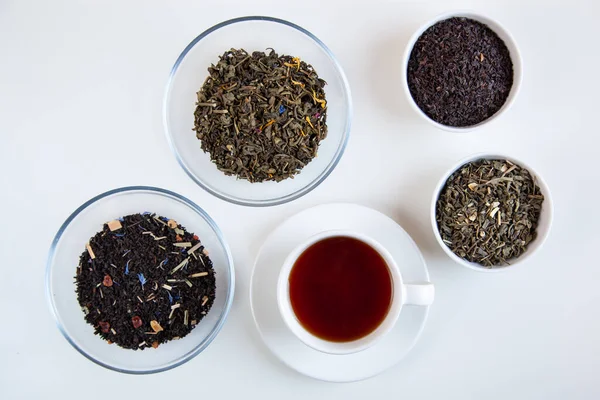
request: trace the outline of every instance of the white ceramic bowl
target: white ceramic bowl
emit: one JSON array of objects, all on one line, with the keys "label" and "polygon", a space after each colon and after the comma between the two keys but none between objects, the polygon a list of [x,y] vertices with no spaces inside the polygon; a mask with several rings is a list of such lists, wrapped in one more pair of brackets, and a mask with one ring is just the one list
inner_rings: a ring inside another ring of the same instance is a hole
[{"label": "white ceramic bowl", "polygon": [[[463,159],[450,168],[441,178],[434,191],[430,211],[430,219],[434,235],[438,243],[448,256],[456,262],[468,268],[479,271],[488,272],[497,272],[516,267],[528,259],[536,252],[540,249],[549,234],[553,218],[553,203],[549,189],[543,178],[539,175],[530,166],[519,160],[505,155],[480,153],[473,155]],[[438,228],[436,218],[436,205],[440,194],[450,176],[464,165],[468,163],[481,159],[496,159],[507,160],[528,170],[535,180],[541,192],[544,196],[541,213],[536,231],[538,236],[528,245],[526,250],[522,255],[517,258],[510,260],[510,265],[496,266],[491,268],[472,262],[466,260],[453,253],[450,249],[443,241]]]},{"label": "white ceramic bowl", "polygon": [[[488,17],[468,11],[455,11],[439,15],[425,23],[412,35],[407,45],[403,56],[402,71],[402,85],[408,101],[412,108],[425,120],[437,128],[454,132],[467,132],[487,124],[496,119],[507,111],[512,105],[520,89],[523,73],[522,58],[516,43],[511,34],[498,22]],[[453,17],[463,17],[475,20],[486,25],[494,31],[504,42],[508,48],[513,65],[513,84],[510,93],[503,106],[493,115],[487,119],[477,124],[465,127],[454,127],[441,124],[435,121],[428,116],[421,110],[412,97],[408,84],[407,75],[408,62],[414,46],[419,37],[429,28],[439,22]]]},{"label": "white ceramic bowl", "polygon": [[[204,31],[185,48],[173,66],[164,99],[163,115],[167,138],[177,160],[186,173],[200,186],[212,194],[224,200],[237,204],[249,206],[269,206],[282,204],[300,197],[314,189],[325,180],[341,159],[349,137],[352,112],[350,89],[342,68],[326,45],[310,32],[297,25],[280,19],[259,16],[238,18],[222,22]],[[293,177],[279,182],[252,183],[220,172],[208,155],[200,149],[201,143],[193,130],[197,95],[207,76],[210,64],[216,64],[221,54],[231,48],[242,48],[250,52],[274,49],[280,54],[293,55],[312,65],[318,73],[327,83],[324,88],[327,101],[327,137],[320,143],[317,156]]]}]

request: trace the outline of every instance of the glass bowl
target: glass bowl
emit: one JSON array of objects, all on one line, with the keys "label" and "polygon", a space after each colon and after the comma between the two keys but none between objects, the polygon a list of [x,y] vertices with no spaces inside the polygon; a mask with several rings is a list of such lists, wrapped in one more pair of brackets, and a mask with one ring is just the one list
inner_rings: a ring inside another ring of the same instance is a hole
[{"label": "glass bowl", "polygon": [[[168,82],[163,105],[163,115],[167,138],[178,162],[187,174],[200,186],[217,197],[237,204],[249,206],[270,206],[284,203],[303,196],[324,181],[338,163],[345,149],[349,136],[352,111],[350,89],[344,73],[330,50],[313,34],[295,24],[279,19],[267,17],[244,17],[225,21],[208,29],[193,40],[184,50],[175,63]],[[212,163],[208,154],[203,152],[193,129],[197,94],[208,75],[207,67],[218,62],[218,57],[231,48],[243,48],[249,52],[275,49],[278,53],[295,56],[313,66],[321,78],[327,81],[325,88],[328,110],[327,117],[328,135],[319,145],[318,155],[292,179],[276,182],[253,183],[224,174]]]},{"label": "glass bowl", "polygon": [[[232,257],[228,246],[219,228],[206,212],[185,197],[163,189],[139,186],[115,189],[96,196],[79,207],[61,226],[52,243],[48,257],[46,273],[46,293],[50,307],[60,331],[71,345],[90,360],[106,368],[125,373],[142,374],[161,372],[185,363],[205,349],[216,336],[224,324],[232,303],[234,291],[234,270]],[[86,322],[76,296],[74,278],[79,259],[90,237],[102,229],[104,223],[122,216],[149,211],[178,221],[190,231],[198,235],[209,252],[214,265],[216,280],[216,296],[214,304],[204,319],[184,338],[165,343],[156,349],[149,348],[142,351],[124,349],[114,344],[110,345],[94,333],[93,327]]]}]

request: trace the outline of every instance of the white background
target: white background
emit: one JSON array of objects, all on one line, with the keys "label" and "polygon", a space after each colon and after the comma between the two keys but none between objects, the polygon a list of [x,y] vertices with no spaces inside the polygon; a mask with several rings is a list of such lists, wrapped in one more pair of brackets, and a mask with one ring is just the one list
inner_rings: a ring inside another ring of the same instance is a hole
[{"label": "white background", "polygon": [[[364,2],[363,6],[338,5],[322,1],[104,1],[0,1],[0,171],[1,176],[0,283],[0,399],[184,399],[335,399],[600,399],[600,297],[598,151],[600,135],[597,125],[600,101],[600,6],[592,1],[497,1]],[[310,30],[331,48],[346,71],[353,93],[355,110],[350,144],[339,166],[324,183],[308,195],[290,204],[266,209],[245,208],[220,201],[196,186],[179,168],[166,143],[161,118],[162,95],[170,68],[182,49],[199,33],[226,18],[262,13],[290,20]],[[80,204],[99,193],[119,186],[143,184],[164,187],[190,197],[213,216],[229,240],[236,264],[236,299],[225,327],[208,350],[179,368],[154,376],[127,376],[100,368],[77,353],[56,330],[44,297],[44,268],[49,245],[60,224]],[[349,384],[330,384],[306,378],[289,369],[272,356],[260,340],[249,313],[248,286],[252,264],[263,238],[285,218],[307,207],[333,201],[357,202],[388,214],[410,233],[425,255],[438,294],[423,335],[416,347],[398,366],[371,380]],[[438,130],[420,120],[398,91],[400,57],[409,36],[424,21],[439,13],[468,7],[497,19],[514,35],[523,55],[525,72],[522,89],[511,111],[490,125],[463,136]],[[432,191],[442,173],[458,159],[479,151],[499,151],[525,160],[548,181],[555,203],[555,224],[544,248],[520,268],[504,274],[480,274],[452,263],[433,240],[428,213]]]}]

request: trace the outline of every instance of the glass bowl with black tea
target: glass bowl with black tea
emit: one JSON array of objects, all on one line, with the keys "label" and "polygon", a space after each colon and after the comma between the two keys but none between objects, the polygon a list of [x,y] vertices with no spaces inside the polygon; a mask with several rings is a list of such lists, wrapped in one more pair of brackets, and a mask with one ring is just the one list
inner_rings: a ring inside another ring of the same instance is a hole
[{"label": "glass bowl with black tea", "polygon": [[506,270],[520,264],[535,253],[543,244],[549,233],[553,216],[553,207],[552,200],[548,187],[542,178],[524,163],[514,158],[495,154],[478,154],[462,160],[447,171],[438,184],[434,192],[431,207],[431,222],[436,239],[444,251],[456,262],[471,269],[490,272]]},{"label": "glass bowl with black tea", "polygon": [[351,100],[349,86],[340,65],[326,45],[305,29],[286,21],[268,17],[244,17],[223,22],[203,32],[187,46],[173,67],[164,100],[164,123],[170,145],[180,165],[196,183],[217,197],[238,204],[250,206],[267,206],[285,203],[308,193],[326,179],[341,158],[349,137],[351,117]]},{"label": "glass bowl with black tea", "polygon": [[148,187],[126,187],[104,193],[90,200],[77,209],[60,228],[52,244],[47,262],[46,281],[47,298],[59,329],[72,346],[89,359],[107,368],[126,373],[140,374],[160,372],[180,365],[197,355],[209,345],[223,326],[232,303],[234,290],[234,271],[230,251],[219,228],[206,212],[185,197],[163,189]]}]

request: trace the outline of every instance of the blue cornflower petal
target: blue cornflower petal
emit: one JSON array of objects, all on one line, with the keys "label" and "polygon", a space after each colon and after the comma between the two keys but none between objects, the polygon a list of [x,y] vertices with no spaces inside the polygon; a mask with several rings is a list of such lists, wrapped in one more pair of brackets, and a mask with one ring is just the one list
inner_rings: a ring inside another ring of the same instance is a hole
[{"label": "blue cornflower petal", "polygon": [[172,305],[173,301],[173,298],[170,292],[168,290],[167,292],[169,300],[169,301]]},{"label": "blue cornflower petal", "polygon": [[144,277],[143,273],[138,273],[138,278],[142,286],[142,289],[144,285],[147,281],[148,280]]},{"label": "blue cornflower petal", "polygon": [[279,115],[283,114],[285,112],[286,108],[282,105],[280,105],[279,110]]},{"label": "blue cornflower petal", "polygon": [[129,264],[131,260],[128,260],[126,264],[125,270],[125,274],[128,275],[129,273]]}]

